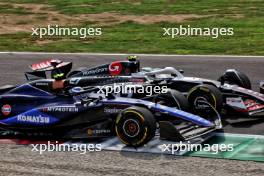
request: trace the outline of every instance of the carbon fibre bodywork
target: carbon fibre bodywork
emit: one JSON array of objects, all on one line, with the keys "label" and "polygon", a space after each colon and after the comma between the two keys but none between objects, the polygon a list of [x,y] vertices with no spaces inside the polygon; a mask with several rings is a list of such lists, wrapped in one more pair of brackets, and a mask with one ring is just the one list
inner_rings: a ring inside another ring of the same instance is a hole
[{"label": "carbon fibre bodywork", "polygon": [[[171,89],[179,91],[186,95],[195,87],[199,85],[211,85],[217,88],[221,91],[223,98],[223,107],[220,112],[224,115],[255,116],[264,116],[264,107],[263,94],[237,86],[240,85],[245,85],[247,87],[251,87],[249,79],[246,85],[244,83],[239,76],[237,71],[233,69],[229,69],[224,75],[220,77],[219,81],[194,77],[186,77],[179,71],[171,67],[167,67],[163,69],[157,68],[139,68],[140,64],[138,60],[134,60],[132,61],[118,61],[91,68],[84,68],[70,72],[67,77],[70,86],[82,86],[80,87],[102,86],[117,83],[122,83],[134,85],[136,84],[144,86],[166,86]],[[232,73],[237,80],[236,85],[231,84],[226,78],[232,78]],[[140,98],[145,98],[144,94],[134,94],[129,97]],[[260,89],[262,92],[263,86],[261,83]],[[124,97],[128,95],[120,95]]]}]

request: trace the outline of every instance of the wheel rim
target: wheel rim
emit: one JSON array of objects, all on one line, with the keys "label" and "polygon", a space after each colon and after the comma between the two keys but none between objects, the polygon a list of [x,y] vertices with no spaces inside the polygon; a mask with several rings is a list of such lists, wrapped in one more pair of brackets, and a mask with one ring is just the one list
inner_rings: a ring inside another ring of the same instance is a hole
[{"label": "wheel rim", "polygon": [[133,119],[129,119],[125,121],[123,125],[123,130],[125,134],[126,135],[130,137],[134,137],[138,135],[140,131],[140,127],[137,121]]}]

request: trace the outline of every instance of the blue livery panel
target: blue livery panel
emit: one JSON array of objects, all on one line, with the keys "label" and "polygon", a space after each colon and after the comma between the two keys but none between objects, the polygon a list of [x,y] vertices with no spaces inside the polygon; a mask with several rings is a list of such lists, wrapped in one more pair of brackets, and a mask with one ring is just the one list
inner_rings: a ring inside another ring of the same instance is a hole
[{"label": "blue livery panel", "polygon": [[215,125],[211,122],[197,115],[192,114],[184,111],[169,107],[158,104],[152,102],[141,100],[135,99],[131,99],[121,98],[119,97],[111,100],[103,100],[101,101],[105,104],[127,104],[132,105],[143,104],[149,108],[160,112],[169,113],[170,115],[190,121],[198,125],[204,126],[207,127],[211,127]]},{"label": "blue livery panel", "polygon": [[52,116],[41,112],[37,109],[32,109],[32,110],[22,113],[13,117],[7,118],[9,119],[0,120],[0,123],[8,125],[22,125],[39,126],[46,126],[54,124],[60,120]]}]

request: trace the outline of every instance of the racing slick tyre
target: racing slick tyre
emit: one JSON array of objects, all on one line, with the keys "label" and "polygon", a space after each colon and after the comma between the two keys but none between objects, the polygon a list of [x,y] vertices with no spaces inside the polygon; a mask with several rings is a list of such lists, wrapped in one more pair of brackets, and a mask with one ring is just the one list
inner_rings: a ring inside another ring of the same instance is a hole
[{"label": "racing slick tyre", "polygon": [[221,79],[222,80],[227,83],[232,85],[236,85],[247,89],[251,89],[252,88],[250,79],[249,79],[247,75],[243,73],[233,69],[229,69],[231,70],[228,70],[218,79],[221,83]]},{"label": "racing slick tyre", "polygon": [[126,109],[119,114],[116,120],[115,127],[116,133],[121,142],[129,146],[138,147],[143,145],[147,143],[155,136],[156,128],[156,121],[153,115],[150,111],[145,108],[135,106]]},{"label": "racing slick tyre", "polygon": [[157,103],[170,107],[174,107],[180,110],[187,111],[191,110],[190,109],[189,103],[186,97],[181,93],[178,91],[169,89],[166,93],[163,93],[159,94],[154,98],[154,102]]},{"label": "racing slick tyre", "polygon": [[239,72],[240,77],[243,83],[242,86],[243,88],[250,89],[252,88],[250,79],[249,79],[247,75],[241,72]]},{"label": "racing slick tyre", "polygon": [[219,89],[212,85],[202,84],[204,85],[199,85],[192,88],[189,92],[187,96],[187,98],[192,109],[196,111],[202,110],[201,109],[201,107],[199,107],[199,100],[205,101],[211,104],[218,112],[222,109],[223,103],[223,99],[222,94]]}]

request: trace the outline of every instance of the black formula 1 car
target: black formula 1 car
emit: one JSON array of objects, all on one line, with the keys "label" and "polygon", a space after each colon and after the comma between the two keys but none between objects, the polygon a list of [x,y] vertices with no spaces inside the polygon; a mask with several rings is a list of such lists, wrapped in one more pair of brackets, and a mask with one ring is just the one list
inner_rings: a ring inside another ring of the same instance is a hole
[{"label": "black formula 1 car", "polygon": [[[217,81],[207,79],[192,77],[186,77],[181,73],[183,72],[171,67],[167,67],[163,69],[158,68],[156,69],[147,67],[140,69],[140,61],[135,57],[130,57],[129,60],[123,61],[117,61],[92,68],[82,68],[70,72],[70,69],[64,69],[65,65],[62,69],[55,69],[64,64],[65,62],[58,61],[49,65],[49,66],[42,65],[43,67],[39,66],[37,69],[31,68],[35,71],[26,74],[42,77],[44,76],[47,68],[50,67],[51,72],[51,76],[58,75],[57,72],[64,77],[71,78],[71,82],[79,86],[102,86],[115,83],[136,84],[147,86],[165,86],[170,89],[176,90],[182,93],[187,97],[192,110],[200,111],[204,107],[200,107],[196,104],[200,100],[207,101],[212,105],[220,112],[225,115],[254,116],[264,116],[264,95],[251,90],[251,85],[250,81],[246,75],[236,70],[232,69],[227,70]],[[142,98],[145,97],[145,94],[134,94],[130,97]],[[83,85],[81,80],[85,80],[87,79]],[[171,100],[166,102],[167,106]],[[71,65],[71,63],[67,63],[66,65]],[[34,64],[38,66],[42,64]],[[51,65],[55,65],[52,69]],[[171,106],[176,106],[175,104]]]},{"label": "black formula 1 car", "polygon": [[[42,137],[50,139],[81,139],[98,137],[102,138],[117,135],[120,140],[127,145],[134,146],[140,146],[145,144],[152,139],[158,131],[161,138],[169,140],[188,140],[200,136],[202,136],[222,127],[220,117],[216,110],[212,107],[209,111],[204,112],[204,116],[195,115],[181,110],[148,101],[130,98],[126,98],[111,96],[106,97],[104,94],[93,93],[91,90],[73,86],[72,88],[66,90],[63,85],[71,85],[72,78],[62,80],[46,79],[40,79],[16,86],[5,86],[0,88],[0,105],[1,109],[0,118],[0,134],[5,137],[7,136],[24,137]],[[206,102],[200,101],[201,105],[210,105]]]},{"label": "black formula 1 car", "polygon": [[264,81],[261,81],[260,84],[260,93],[264,94]]}]

